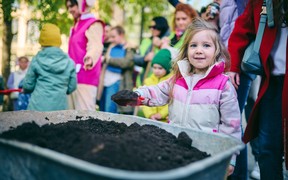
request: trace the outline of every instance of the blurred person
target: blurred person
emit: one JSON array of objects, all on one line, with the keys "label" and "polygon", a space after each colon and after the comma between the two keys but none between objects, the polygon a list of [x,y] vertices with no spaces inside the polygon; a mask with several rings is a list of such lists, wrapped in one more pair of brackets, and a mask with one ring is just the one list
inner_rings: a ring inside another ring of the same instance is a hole
[{"label": "blurred person", "polygon": [[[159,50],[161,45],[161,39],[170,35],[170,29],[167,21],[165,17],[159,16],[157,16],[152,19],[150,23],[149,28],[151,32],[151,37],[149,38],[144,38],[141,42],[139,49],[139,53],[134,55],[134,62],[136,66],[140,67],[138,71],[139,71],[140,75],[137,79],[137,86],[141,86],[143,82],[146,77],[150,72],[150,63],[155,55]],[[149,68],[148,66],[149,63]]]},{"label": "blurred person", "polygon": [[[103,82],[101,82],[101,86],[99,87],[100,99],[99,107],[101,111],[114,113],[118,113],[117,106],[111,99],[111,96],[120,90],[120,88],[126,88],[132,90],[133,86],[132,76],[134,64],[133,59],[133,50],[125,45],[127,45],[124,28],[121,26],[112,27],[109,33],[110,41],[111,43],[107,51],[105,56],[105,60],[102,71],[101,75],[102,75]],[[130,107],[130,112],[125,113],[130,113],[133,111]]]},{"label": "blurred person", "polygon": [[[168,79],[172,76],[171,69],[171,54],[169,50],[167,49],[161,49],[154,57],[151,64],[152,68],[152,72],[153,72],[150,77],[149,77],[144,80],[144,86],[147,86],[156,85],[161,82]],[[145,117],[148,118],[155,120],[162,121],[167,121],[168,117],[168,105],[164,105],[164,106],[155,107],[151,107],[143,106],[142,109]]]},{"label": "blurred person", "polygon": [[44,111],[64,110],[68,109],[67,94],[71,94],[75,90],[77,86],[75,69],[74,62],[70,59],[68,55],[59,48],[61,44],[60,30],[57,26],[53,24],[48,23],[43,25],[40,34],[39,42],[42,48],[33,58],[30,65],[26,75],[23,81],[23,87],[24,93],[31,93],[31,97],[28,106],[27,110]]},{"label": "blurred person", "polygon": [[[259,52],[264,70],[264,74],[262,75],[261,84],[257,99],[250,116],[243,139],[246,143],[257,137],[258,149],[258,162],[260,169],[260,179],[283,179],[282,163],[284,154],[287,169],[287,152],[283,153],[283,148],[287,149],[287,143],[282,143],[287,137],[287,132],[288,104],[287,92],[288,88],[287,75],[287,33],[288,12],[287,1],[272,0],[273,9],[269,5],[263,12],[265,16],[268,11],[268,19],[269,23],[266,24]],[[241,86],[243,77],[240,66],[243,55],[246,48],[255,37],[258,29],[262,8],[263,0],[254,1],[250,0],[247,5],[242,15],[238,17],[235,23],[235,27],[229,39],[228,48],[231,55],[231,69],[229,75],[232,83],[238,90]],[[274,17],[269,20],[272,14]]]},{"label": "blurred person", "polygon": [[206,10],[205,12],[201,14],[201,18],[202,18],[208,22],[209,22],[213,24],[218,27],[218,28],[220,31],[219,22],[220,6],[219,1],[215,1],[211,3],[206,6],[205,10]]},{"label": "blurred person", "polygon": [[[19,69],[14,72],[11,73],[8,78],[7,85],[8,89],[18,89],[19,87],[20,82],[23,80],[27,72],[29,63],[29,59],[25,56],[22,56],[17,59],[17,65],[19,65]],[[18,101],[19,92],[12,92],[10,95],[10,97],[13,103],[13,110],[15,111],[19,110],[17,101]]]},{"label": "blurred person", "polygon": [[109,23],[105,22],[105,26],[104,31],[105,29],[104,35],[105,33],[103,47],[102,55],[105,55],[110,44],[111,44],[109,36],[110,31],[112,27],[111,26]]},{"label": "blurred person", "polygon": [[[233,30],[235,22],[238,16],[242,14],[244,10],[244,5],[248,2],[242,1],[241,2],[234,0],[222,0],[220,7],[219,23],[220,31],[220,36],[222,40],[226,47],[228,46],[228,42],[230,35]],[[240,86],[237,90],[237,95],[240,111],[242,115],[246,103],[245,114],[246,121],[249,118],[248,111],[250,112],[255,101],[251,101],[252,97],[247,101],[248,94],[251,84],[252,79],[248,78],[250,77],[243,73],[240,75],[242,76]],[[227,179],[236,179],[247,180],[248,176],[248,161],[247,146],[242,150],[241,150],[239,155],[237,156],[235,169],[232,175]],[[251,174],[253,178],[260,179],[260,172],[258,171],[256,166]],[[257,147],[251,142],[252,151],[255,156],[255,160],[257,161],[256,155]],[[256,99],[256,95],[253,99]],[[248,107],[251,107],[250,111]],[[257,177],[257,171],[259,176]],[[242,127],[242,131],[244,131],[243,129]],[[257,163],[254,164],[257,165]],[[252,90],[251,93],[252,95]]]},{"label": "blurred person", "polygon": [[95,5],[95,0],[66,0],[66,6],[68,10],[74,19],[74,24],[70,32],[68,51],[69,56],[72,58],[76,65],[77,81],[78,82],[77,89],[72,95],[73,103],[76,110],[96,110],[96,103],[97,88],[99,83],[101,70],[101,55],[103,50],[104,34],[104,23],[100,20],[95,18],[94,14],[90,13],[90,8]]},{"label": "blurred person", "polygon": [[[193,9],[190,5],[181,3],[177,3],[177,4],[175,7],[174,15],[173,20],[172,27],[173,33],[168,37],[170,38],[164,38],[162,41],[162,48],[170,48],[170,52],[171,51],[173,50],[169,47],[175,47],[173,48],[179,49],[183,43],[185,31],[188,26],[192,21],[195,17],[198,17],[198,15],[197,11]],[[171,1],[170,4],[171,2],[173,6],[173,4]]]}]

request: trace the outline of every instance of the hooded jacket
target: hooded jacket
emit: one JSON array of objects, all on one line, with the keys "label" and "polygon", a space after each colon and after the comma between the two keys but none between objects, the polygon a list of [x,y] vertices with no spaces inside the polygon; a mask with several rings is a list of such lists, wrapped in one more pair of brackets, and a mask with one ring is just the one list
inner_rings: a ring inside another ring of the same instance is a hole
[{"label": "hooded jacket", "polygon": [[[173,89],[173,99],[169,106],[169,123],[179,126],[203,130],[207,132],[217,133],[217,132],[231,135],[239,140],[241,139],[240,120],[240,112],[237,99],[236,91],[226,75],[223,74],[224,68],[224,62],[217,63],[210,67],[203,77],[196,82],[194,86],[191,86],[192,77],[190,71],[190,64],[187,60],[178,61],[178,64],[182,77],[177,79]],[[173,77],[154,86],[143,86],[136,90],[141,96],[145,97],[144,105],[153,106],[161,106],[170,103],[170,99],[169,94]]]},{"label": "hooded jacket", "polygon": [[[136,90],[144,99],[143,104],[149,106],[162,106],[169,103],[169,123],[178,126],[189,128],[202,130],[209,133],[220,133],[232,136],[241,141],[241,129],[240,124],[241,120],[241,116],[235,89],[227,76],[223,74],[224,70],[224,62],[220,62],[215,64],[208,69],[204,76],[197,81],[194,86],[190,84],[194,77],[190,72],[190,63],[186,60],[182,60],[177,62],[182,77],[176,79],[172,93],[173,99],[170,103],[169,91],[170,92],[173,77],[154,86],[143,86]],[[236,161],[236,156],[233,156],[231,162]]]},{"label": "hooded jacket", "polygon": [[32,60],[27,73],[24,80],[23,86],[24,92],[32,92],[28,107],[28,110],[45,111],[60,110],[64,110],[68,108],[67,99],[67,94],[71,94],[75,90],[77,85],[75,68],[74,67],[74,62],[69,58],[67,54],[63,52],[60,48],[54,47],[48,47],[41,49],[37,54]]}]

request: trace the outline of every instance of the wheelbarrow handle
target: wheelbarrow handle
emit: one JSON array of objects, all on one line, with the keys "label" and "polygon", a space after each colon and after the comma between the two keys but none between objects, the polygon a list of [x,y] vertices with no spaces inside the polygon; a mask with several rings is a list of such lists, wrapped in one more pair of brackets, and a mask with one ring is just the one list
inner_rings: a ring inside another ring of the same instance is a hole
[{"label": "wheelbarrow handle", "polygon": [[0,94],[9,94],[13,92],[22,92],[22,89],[6,89],[4,90],[0,90]]}]

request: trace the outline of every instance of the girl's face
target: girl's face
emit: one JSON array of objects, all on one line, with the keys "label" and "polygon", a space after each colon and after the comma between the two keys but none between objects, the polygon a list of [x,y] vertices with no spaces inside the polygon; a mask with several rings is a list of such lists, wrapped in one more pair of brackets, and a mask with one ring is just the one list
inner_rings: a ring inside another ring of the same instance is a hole
[{"label": "girl's face", "polygon": [[175,15],[175,19],[176,29],[178,29],[182,31],[185,31],[188,26],[192,21],[192,20],[187,14],[182,11],[177,11]]},{"label": "girl's face", "polygon": [[80,17],[81,13],[77,5],[75,4],[76,5],[72,5],[70,1],[69,2],[68,0],[66,5],[69,12],[73,17],[74,19],[78,19]]},{"label": "girl's face", "polygon": [[166,71],[161,65],[157,64],[153,64],[152,69],[153,67],[153,73],[156,77],[160,78],[165,76],[166,75]]},{"label": "girl's face", "polygon": [[151,21],[149,28],[151,31],[153,37],[158,37],[159,36],[161,32],[157,29],[155,28],[156,24],[154,21]]},{"label": "girl's face", "polygon": [[114,29],[110,31],[109,39],[111,43],[116,44],[122,44],[124,40],[124,36],[122,33],[121,35],[116,31],[118,30]]},{"label": "girl's face", "polygon": [[23,70],[27,69],[29,62],[30,61],[28,61],[24,58],[20,58],[22,59],[18,59],[20,60],[18,61],[20,69]]},{"label": "girl's face", "polygon": [[192,38],[188,45],[188,57],[189,61],[192,65],[194,68],[196,74],[202,74],[206,72],[210,65],[211,66],[215,61],[215,54],[216,48],[212,38],[214,32],[213,32],[209,30],[202,30],[204,31],[197,32]]}]

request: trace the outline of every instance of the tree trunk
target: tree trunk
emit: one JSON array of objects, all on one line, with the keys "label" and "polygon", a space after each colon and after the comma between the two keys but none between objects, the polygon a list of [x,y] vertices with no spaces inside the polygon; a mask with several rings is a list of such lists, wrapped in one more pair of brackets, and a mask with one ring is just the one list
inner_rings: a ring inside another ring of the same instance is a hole
[{"label": "tree trunk", "polygon": [[12,36],[13,38],[12,31],[12,23],[10,22],[4,22],[3,35],[2,39],[3,43],[2,52],[2,72],[5,84],[7,82],[10,72],[10,64],[11,58],[10,60],[11,54],[11,50]]},{"label": "tree trunk", "polygon": [[12,31],[12,19],[11,15],[12,9],[12,5],[13,1],[2,0],[2,6],[4,23],[3,30],[2,43],[3,41],[2,54],[2,73],[4,80],[5,84],[6,83],[10,73],[11,47],[12,40],[13,36]]},{"label": "tree trunk", "polygon": [[[10,72],[11,50],[12,38],[13,38],[12,29],[12,19],[11,15],[12,9],[12,4],[14,1],[3,0],[1,1],[2,5],[4,24],[3,28],[2,45],[2,74],[4,81],[6,87],[6,85]],[[5,101],[3,107],[3,111],[6,111],[13,110],[11,100],[12,99],[8,98],[8,101]]]}]

